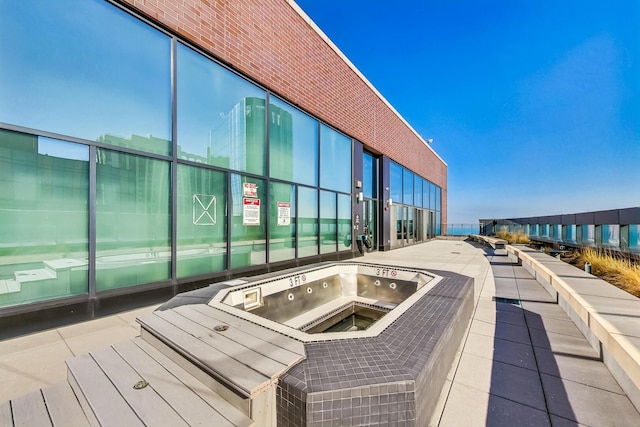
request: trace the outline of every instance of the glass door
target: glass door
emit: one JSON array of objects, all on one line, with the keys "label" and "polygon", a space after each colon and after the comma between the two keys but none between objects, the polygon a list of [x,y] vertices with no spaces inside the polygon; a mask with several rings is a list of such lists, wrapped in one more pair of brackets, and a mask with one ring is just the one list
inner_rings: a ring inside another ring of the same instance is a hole
[{"label": "glass door", "polygon": [[365,226],[368,230],[371,238],[372,246],[372,250],[377,249],[378,241],[378,226],[379,228],[377,217],[377,201],[372,199],[366,200],[366,198],[364,202],[363,223],[363,231]]}]

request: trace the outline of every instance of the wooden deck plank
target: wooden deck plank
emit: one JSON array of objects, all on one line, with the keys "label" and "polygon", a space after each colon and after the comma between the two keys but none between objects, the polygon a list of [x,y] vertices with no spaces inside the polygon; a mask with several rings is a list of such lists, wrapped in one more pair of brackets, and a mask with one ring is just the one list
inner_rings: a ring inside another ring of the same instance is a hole
[{"label": "wooden deck plank", "polygon": [[[226,336],[200,324],[197,320],[188,317],[176,310],[170,310],[161,312],[160,316],[180,327],[184,330],[199,338],[200,340],[226,355],[230,358],[239,362],[271,379],[275,379],[289,367],[286,365],[266,357],[250,348],[233,340]],[[194,311],[188,311],[188,313],[197,318],[207,320],[206,316]]]},{"label": "wooden deck plank", "polygon": [[[238,362],[270,379],[275,379],[282,372],[287,369],[286,365],[265,357],[259,353],[217,332],[202,325],[193,319],[187,317],[175,310],[168,310],[163,312],[159,312],[159,316],[172,323],[218,351],[224,354],[229,358]],[[206,317],[197,312],[189,312],[196,317]]]},{"label": "wooden deck plank", "polygon": [[286,350],[299,355],[305,356],[304,343],[254,323],[242,319],[211,306],[202,304],[188,306],[210,317],[219,321],[241,329],[242,331],[255,337],[271,343]]},{"label": "wooden deck plank", "polygon": [[40,426],[52,426],[44,401],[41,391],[39,390],[12,400],[13,418],[13,422],[16,427],[23,426],[27,427]]},{"label": "wooden deck plank", "polygon": [[147,380],[141,376],[111,347],[91,354],[94,359],[129,405],[145,425],[156,425],[187,426],[187,424],[174,409],[165,402],[152,387],[146,387],[135,390],[134,385],[140,381]]},{"label": "wooden deck plank", "polygon": [[[249,346],[254,350],[270,358],[286,365],[290,366],[305,358],[303,354],[291,351],[283,347],[268,341],[264,333],[260,335],[259,330],[254,330],[252,335],[251,328],[272,332],[250,322],[242,320],[235,325],[230,324],[216,317],[215,308],[203,305],[186,305],[178,308],[180,313],[196,312],[207,318],[199,317],[198,323],[210,328],[216,325],[224,324],[230,326],[230,329],[224,332],[226,336],[244,345]],[[283,338],[294,341],[293,339],[278,334],[280,338]],[[189,317],[193,316],[185,314]]]},{"label": "wooden deck plank", "polygon": [[5,401],[7,402],[0,403],[0,426],[13,426],[13,420],[10,401]]},{"label": "wooden deck plank", "polygon": [[212,424],[220,427],[234,425],[203,400],[196,393],[174,376],[167,366],[162,365],[130,340],[113,346],[114,350],[145,379],[154,390],[190,425]]},{"label": "wooden deck plank", "polygon": [[70,381],[74,382],[82,393],[86,401],[99,424],[105,426],[145,426],[127,403],[122,396],[113,386],[109,379],[90,355],[85,354],[66,361],[69,368]]},{"label": "wooden deck plank", "polygon": [[[225,331],[217,332],[214,328],[219,325],[224,324],[195,310],[189,306],[183,306],[175,309],[176,312],[199,324],[216,335],[209,334],[210,337],[234,342],[251,351],[251,353],[242,353],[250,355],[254,353],[261,356],[263,360],[272,361],[281,366],[280,371],[289,367],[303,359],[303,357],[299,355],[280,348],[244,332],[240,328],[231,326]],[[256,370],[259,365],[255,365]],[[274,363],[270,363],[275,367]]]},{"label": "wooden deck plank", "polygon": [[[255,392],[271,381],[268,377],[231,358],[175,325],[156,314],[165,312],[154,312],[152,316],[144,316],[139,319],[144,328],[160,336],[165,340],[171,342],[171,346],[190,358],[194,362],[199,363],[201,367],[224,383],[228,384],[247,396],[251,396]],[[174,313],[183,323],[187,323],[187,327],[191,326],[194,322],[189,322],[186,318]]]},{"label": "wooden deck plank", "polygon": [[53,426],[59,426],[61,427],[73,425],[74,427],[91,426],[82,409],[81,405],[71,387],[67,382],[64,382],[42,389],[44,398]]},{"label": "wooden deck plank", "polygon": [[235,426],[244,427],[252,427],[253,421],[240,410],[234,406],[206,385],[151,344],[139,337],[131,340],[133,343],[167,369],[178,379],[192,390],[209,405],[214,408]]}]

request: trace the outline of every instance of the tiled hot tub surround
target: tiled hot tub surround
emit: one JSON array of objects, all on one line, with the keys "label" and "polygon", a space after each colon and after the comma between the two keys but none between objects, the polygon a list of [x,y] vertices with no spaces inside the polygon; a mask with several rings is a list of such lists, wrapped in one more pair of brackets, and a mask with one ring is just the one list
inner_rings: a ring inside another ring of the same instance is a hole
[{"label": "tiled hot tub surround", "polygon": [[305,343],[307,357],[280,378],[277,390],[277,414],[279,426],[381,426],[391,424],[401,426],[420,426],[428,424],[455,354],[472,314],[473,302],[473,279],[448,272],[434,272],[443,278],[437,285],[424,295],[392,324],[376,337],[361,338]]}]

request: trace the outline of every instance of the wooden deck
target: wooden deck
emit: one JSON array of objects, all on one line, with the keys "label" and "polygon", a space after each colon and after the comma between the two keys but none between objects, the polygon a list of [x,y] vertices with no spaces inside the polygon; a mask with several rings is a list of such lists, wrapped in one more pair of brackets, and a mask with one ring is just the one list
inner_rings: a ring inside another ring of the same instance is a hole
[{"label": "wooden deck", "polygon": [[219,427],[275,426],[275,387],[279,376],[305,357],[304,345],[300,342],[207,305],[190,305],[148,314],[138,320],[142,327],[142,336],[101,350],[67,360],[68,381],[0,404],[0,426],[170,426],[211,425]]}]

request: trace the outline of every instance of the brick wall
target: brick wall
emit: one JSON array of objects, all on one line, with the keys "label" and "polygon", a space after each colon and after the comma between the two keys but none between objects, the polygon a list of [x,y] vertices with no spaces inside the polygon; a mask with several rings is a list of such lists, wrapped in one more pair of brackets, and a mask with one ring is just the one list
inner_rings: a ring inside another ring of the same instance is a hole
[{"label": "brick wall", "polygon": [[[442,187],[445,196],[447,168],[404,123],[297,12],[286,0],[119,0],[230,65],[263,85],[373,149],[388,156]],[[443,213],[446,217],[446,200],[443,200]]]}]

